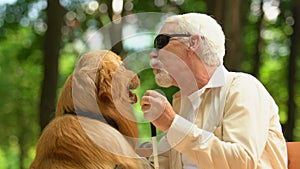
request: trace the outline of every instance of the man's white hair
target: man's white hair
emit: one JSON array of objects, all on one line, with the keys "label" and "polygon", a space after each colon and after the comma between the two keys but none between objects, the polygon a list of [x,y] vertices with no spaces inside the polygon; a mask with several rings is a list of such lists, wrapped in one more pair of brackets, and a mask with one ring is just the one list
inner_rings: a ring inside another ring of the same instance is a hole
[{"label": "man's white hair", "polygon": [[215,19],[205,14],[197,13],[186,13],[188,14],[177,15],[171,16],[166,19],[165,23],[170,22],[174,22],[178,23],[178,27],[175,29],[176,33],[181,33],[196,34],[201,36],[203,44],[201,44],[200,51],[197,51],[204,63],[211,66],[217,66],[223,64],[223,58],[225,54],[225,36],[221,26],[217,23]]}]

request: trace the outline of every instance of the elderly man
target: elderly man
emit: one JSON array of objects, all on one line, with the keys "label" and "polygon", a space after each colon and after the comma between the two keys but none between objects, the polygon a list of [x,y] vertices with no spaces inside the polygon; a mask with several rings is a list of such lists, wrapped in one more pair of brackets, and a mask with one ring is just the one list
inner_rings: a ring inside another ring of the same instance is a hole
[{"label": "elderly man", "polygon": [[159,161],[160,169],[191,169],[195,168],[212,169],[241,169],[245,168],[254,169],[282,169],[287,168],[287,151],[278,116],[278,107],[271,96],[259,81],[250,75],[243,73],[228,72],[223,65],[223,58],[225,54],[225,37],[221,27],[214,19],[207,15],[198,13],[190,13],[181,15],[170,16],[165,21],[159,35],[155,39],[153,46],[157,49],[150,54],[150,63],[155,75],[156,81],[160,86],[167,87],[174,85],[179,87],[180,91],[173,96],[173,107],[164,96],[153,90],[146,91],[140,103],[146,119],[150,120],[155,126],[167,134],[160,140],[159,151]]}]

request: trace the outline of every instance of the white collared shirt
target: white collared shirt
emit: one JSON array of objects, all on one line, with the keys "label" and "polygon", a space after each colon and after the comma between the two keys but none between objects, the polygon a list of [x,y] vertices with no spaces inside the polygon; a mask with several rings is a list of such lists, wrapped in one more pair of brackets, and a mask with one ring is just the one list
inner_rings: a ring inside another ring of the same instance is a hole
[{"label": "white collared shirt", "polygon": [[[242,73],[229,72],[225,69],[218,68],[215,72],[209,83],[201,90],[195,92],[188,96],[181,96],[180,91],[173,96],[173,109],[178,113],[168,131],[164,140],[171,146],[172,150],[159,158],[161,168],[166,169],[174,168],[178,169],[182,169],[182,162],[184,168],[189,169],[198,168],[213,169],[218,168],[231,169],[252,168],[263,169],[267,168],[280,169],[287,169],[287,151],[286,144],[279,121],[278,108],[274,100],[261,83],[254,77],[248,74]],[[186,155],[179,162],[180,154]],[[221,116],[218,113],[222,112],[220,121],[214,119]],[[197,117],[194,120],[191,114]],[[226,84],[222,87],[222,81]],[[216,126],[213,122],[219,122]],[[217,71],[223,72],[224,76]],[[221,93],[226,90],[225,94]]]},{"label": "white collared shirt", "polygon": [[[213,75],[207,84],[202,88],[196,91],[190,95],[186,97],[182,95],[182,105],[180,114],[186,117],[183,117],[177,114],[169,130],[171,134],[172,132],[172,128],[177,128],[176,126],[180,127],[186,126],[187,127],[192,125],[189,123],[193,123],[195,119],[195,115],[201,103],[201,96],[205,91],[208,88],[214,88],[221,87],[225,85],[224,70],[222,69],[226,69],[222,66],[219,66],[215,71]],[[183,155],[182,156],[183,168],[186,169],[197,169],[197,166],[187,157]],[[207,134],[208,138],[211,134]]]}]

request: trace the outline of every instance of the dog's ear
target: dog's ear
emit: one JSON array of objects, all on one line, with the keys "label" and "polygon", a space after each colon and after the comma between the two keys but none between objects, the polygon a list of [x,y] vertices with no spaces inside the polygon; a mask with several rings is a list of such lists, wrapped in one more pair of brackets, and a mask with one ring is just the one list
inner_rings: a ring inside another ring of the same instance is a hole
[{"label": "dog's ear", "polygon": [[99,99],[104,100],[109,100],[111,103],[112,101],[111,88],[111,84],[114,72],[115,72],[115,67],[117,67],[109,62],[102,61],[99,66],[99,67],[95,80],[95,84],[98,91],[96,91],[98,94]]},{"label": "dog's ear", "polygon": [[61,94],[58,101],[56,109],[56,116],[63,115],[63,114],[75,112],[73,101],[72,92],[72,84],[73,74],[71,74],[67,79],[65,83],[61,92]]}]

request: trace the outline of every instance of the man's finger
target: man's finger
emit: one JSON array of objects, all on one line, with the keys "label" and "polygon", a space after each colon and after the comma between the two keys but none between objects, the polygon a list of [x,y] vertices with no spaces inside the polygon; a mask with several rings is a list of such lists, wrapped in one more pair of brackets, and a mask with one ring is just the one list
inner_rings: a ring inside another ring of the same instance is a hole
[{"label": "man's finger", "polygon": [[152,104],[158,105],[159,103],[159,105],[163,104],[164,100],[163,98],[159,97],[145,96],[143,96],[140,103],[141,105],[141,106],[149,104],[151,105]]},{"label": "man's finger", "polygon": [[146,93],[145,91],[144,96],[150,96],[152,90],[146,90]]},{"label": "man's finger", "polygon": [[147,112],[150,110],[151,106],[150,104],[145,104],[141,106],[142,112],[146,113]]},{"label": "man's finger", "polygon": [[159,97],[164,97],[164,95],[163,95],[159,92],[155,90],[147,90],[144,95],[145,96]]},{"label": "man's finger", "polygon": [[140,104],[141,106],[146,104],[150,104],[150,96],[146,96],[144,95],[141,99]]}]

